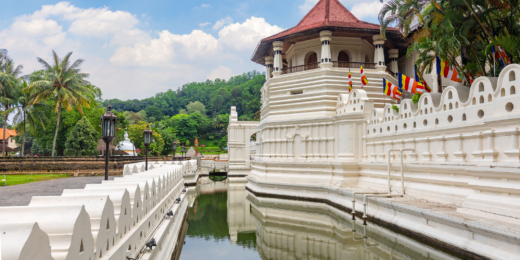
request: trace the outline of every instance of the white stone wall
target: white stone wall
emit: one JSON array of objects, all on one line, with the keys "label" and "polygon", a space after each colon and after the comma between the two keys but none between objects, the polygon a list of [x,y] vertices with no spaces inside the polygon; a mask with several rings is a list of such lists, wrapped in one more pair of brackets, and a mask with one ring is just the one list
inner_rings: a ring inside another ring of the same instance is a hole
[{"label": "white stone wall", "polygon": [[[416,197],[453,204],[461,208],[485,212],[493,212],[511,217],[520,217],[520,211],[517,206],[520,202],[520,152],[519,147],[520,121],[520,100],[517,95],[520,88],[520,65],[514,64],[505,68],[498,78],[478,77],[470,88],[462,86],[448,87],[441,93],[423,94],[417,105],[407,99],[398,105],[399,113],[392,108],[393,103],[378,108],[367,90],[356,89],[349,94],[344,92],[335,96],[330,114],[327,106],[310,110],[285,96],[272,93],[269,102],[261,109],[264,115],[257,129],[257,153],[251,167],[250,178],[281,183],[294,183],[340,187],[357,186],[385,190],[387,184],[388,150],[405,148],[415,150],[404,155],[406,193]],[[264,87],[280,89],[290,88],[293,84],[288,79],[278,82],[272,79]],[[313,72],[302,72],[301,76],[317,81],[327,69],[320,69]],[[398,173],[392,173],[392,186],[400,185]],[[324,104],[328,104],[329,99],[324,96],[311,95]],[[390,160],[393,165],[401,161],[397,154],[392,154]],[[311,84],[308,88],[319,89],[326,85]],[[286,117],[275,117],[274,109],[279,114],[285,113]],[[397,166],[392,166],[392,172],[400,170]]]},{"label": "white stone wall", "polygon": [[[88,184],[85,189],[63,191],[63,196],[33,197],[28,207],[0,207],[0,217],[2,221],[0,231],[9,233],[4,238],[13,237],[13,230],[19,230],[18,240],[2,239],[0,243],[2,250],[2,260],[21,259],[83,259],[87,260],[104,259],[125,260],[128,254],[133,258],[153,236],[159,241],[157,253],[152,253],[146,259],[162,259],[173,251],[171,246],[172,236],[178,232],[187,204],[183,199],[181,204],[174,204],[175,199],[181,196],[184,184],[183,169],[193,170],[193,161],[186,166],[150,162],[148,171],[133,173],[141,164],[129,165],[125,167],[126,177],[116,177],[114,181],[105,181],[101,184]],[[166,220],[165,215],[170,208],[175,214],[174,218]],[[167,251],[162,250],[162,243],[168,243],[169,247]],[[41,254],[33,258],[26,257],[35,255],[35,250]]]}]

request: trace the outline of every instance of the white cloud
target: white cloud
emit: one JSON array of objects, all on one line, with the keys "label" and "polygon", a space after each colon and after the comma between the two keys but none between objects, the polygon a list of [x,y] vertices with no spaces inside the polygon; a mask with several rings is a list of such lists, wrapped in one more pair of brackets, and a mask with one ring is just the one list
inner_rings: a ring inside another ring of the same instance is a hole
[{"label": "white cloud", "polygon": [[69,2],[61,2],[54,5],[44,5],[41,10],[35,12],[31,15],[25,15],[18,18],[20,20],[32,20],[45,19],[51,17],[57,17],[66,20],[72,21],[69,27],[68,31],[79,35],[101,37],[124,30],[133,28],[137,25],[139,21],[136,16],[124,11],[112,11],[108,10],[108,7],[83,9],[70,4]]},{"label": "white cloud", "polygon": [[201,6],[199,7],[204,8],[209,8],[210,6],[210,4],[201,4]]},{"label": "white cloud", "polygon": [[305,0],[303,4],[299,6],[301,13],[306,14],[314,7],[319,0]]},{"label": "white cloud", "polygon": [[225,18],[223,18],[219,20],[214,24],[213,29],[216,30],[217,30],[228,24],[232,23],[233,21],[234,20],[230,17],[228,16]]},{"label": "white cloud", "polygon": [[[282,28],[268,23],[262,18],[252,17],[242,22],[233,23],[232,19],[228,17],[219,21],[217,37],[197,29],[185,34],[174,34],[169,31],[151,32],[138,27],[143,24],[137,19],[135,14],[109,9],[105,7],[84,9],[72,5],[66,1],[53,5],[46,5],[36,12],[16,17],[6,29],[0,31],[0,46],[8,49],[10,55],[16,63],[24,65],[24,73],[28,74],[35,70],[41,69],[41,65],[37,62],[36,57],[40,57],[50,62],[53,48],[61,58],[68,52],[74,52],[72,59],[84,59],[85,63],[81,67],[82,71],[90,74],[89,80],[95,85],[101,88],[104,98],[117,98],[122,99],[150,97],[159,92],[175,89],[189,82],[218,78],[227,79],[231,76],[256,69],[264,69],[250,61],[251,54],[261,39],[279,32]],[[84,28],[89,26],[97,28]]]},{"label": "white cloud", "polygon": [[244,50],[253,51],[255,47],[261,39],[275,34],[283,30],[283,29],[273,24],[273,26],[266,22],[264,18],[250,17],[252,18],[248,19],[242,24],[238,23],[231,24],[225,27],[218,33],[221,43],[225,45],[230,47],[235,50]]},{"label": "white cloud", "polygon": [[199,23],[199,24],[200,27],[204,27],[212,24],[210,22],[206,22],[204,23]]},{"label": "white cloud", "polygon": [[377,17],[383,5],[384,4],[377,0],[375,1],[366,3],[366,2],[354,5],[351,11],[357,18],[362,20],[364,18],[372,18]]},{"label": "white cloud", "polygon": [[214,80],[218,78],[221,79],[227,80],[231,77],[233,76],[232,71],[230,68],[222,66],[220,66],[220,68],[212,70],[208,76],[207,75],[207,79],[212,80]]}]

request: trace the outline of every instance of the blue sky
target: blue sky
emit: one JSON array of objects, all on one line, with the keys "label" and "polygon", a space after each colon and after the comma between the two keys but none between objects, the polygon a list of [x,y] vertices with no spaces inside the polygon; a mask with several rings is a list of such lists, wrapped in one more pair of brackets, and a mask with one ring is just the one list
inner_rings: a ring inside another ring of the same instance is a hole
[{"label": "blue sky", "polygon": [[[29,73],[42,67],[37,63],[36,56],[50,61],[53,48],[61,56],[73,50],[73,59],[85,59],[82,70],[90,75],[91,82],[103,90],[103,98],[138,99],[152,96],[159,92],[175,89],[189,82],[220,78],[227,79],[231,76],[256,69],[262,72],[264,68],[251,62],[250,58],[259,40],[296,25],[318,0],[277,1],[273,0],[249,1],[226,0],[186,1],[174,0],[122,1],[45,1],[41,0],[27,1],[2,0],[0,12],[0,48],[6,48],[16,63],[24,65],[24,73]],[[371,22],[377,22],[377,13],[381,6],[379,0],[365,1],[339,0],[360,19]]]}]

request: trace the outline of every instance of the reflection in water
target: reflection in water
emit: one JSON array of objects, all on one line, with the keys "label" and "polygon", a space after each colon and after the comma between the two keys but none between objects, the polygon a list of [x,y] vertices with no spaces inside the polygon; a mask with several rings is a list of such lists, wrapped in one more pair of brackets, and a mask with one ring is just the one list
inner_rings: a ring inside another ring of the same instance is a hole
[{"label": "reflection in water", "polygon": [[393,232],[387,229],[373,224],[363,225],[362,220],[353,221],[348,213],[343,212],[322,203],[317,203],[266,198],[259,198],[249,193],[247,198],[251,201],[253,217],[258,220],[256,232],[257,236],[257,250],[263,259],[350,259],[369,260],[376,259],[380,260],[387,259],[456,259],[451,256],[402,235]]},{"label": "reflection in water", "polygon": [[379,226],[371,224],[364,226],[360,220],[353,222],[349,214],[320,203],[316,203],[256,197],[245,190],[246,180],[242,178],[229,178],[223,181],[215,182],[206,177],[200,179],[197,188],[189,190],[190,207],[187,220],[189,225],[180,259],[262,259],[266,260],[285,259],[357,259],[364,260],[379,259],[454,259],[453,257],[435,249]]},{"label": "reflection in water", "polygon": [[214,182],[207,177],[200,179],[197,188],[188,190],[187,196],[190,200],[190,208],[188,212],[187,222],[189,225],[185,240],[185,244],[181,253],[180,260],[195,259],[261,259],[256,250],[256,236],[254,232],[256,227],[256,222],[252,217],[250,211],[250,205],[246,198],[246,194],[245,186],[247,181],[242,178],[232,178]]}]

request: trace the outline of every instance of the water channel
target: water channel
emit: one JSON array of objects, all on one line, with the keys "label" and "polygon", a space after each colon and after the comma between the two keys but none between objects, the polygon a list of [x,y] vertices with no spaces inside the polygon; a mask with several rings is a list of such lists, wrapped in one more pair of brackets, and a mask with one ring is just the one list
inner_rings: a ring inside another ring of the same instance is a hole
[{"label": "water channel", "polygon": [[460,259],[403,235],[374,224],[363,225],[362,220],[352,220],[350,215],[327,205],[319,203],[257,197],[246,190],[247,179],[243,178],[214,178],[202,177],[196,188],[191,188],[187,194],[190,204],[185,227],[186,231],[184,243],[179,260],[200,259],[330,259],[369,260],[376,259]]}]

